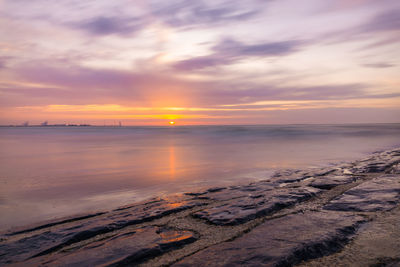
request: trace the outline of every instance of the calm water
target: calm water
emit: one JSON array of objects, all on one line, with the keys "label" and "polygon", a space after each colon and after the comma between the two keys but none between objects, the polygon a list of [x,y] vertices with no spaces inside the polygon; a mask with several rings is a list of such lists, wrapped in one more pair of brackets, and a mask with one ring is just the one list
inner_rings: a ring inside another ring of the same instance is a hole
[{"label": "calm water", "polygon": [[279,168],[301,168],[318,166],[361,158],[372,152],[400,145],[400,124],[332,125],[247,126],[189,126],[159,127],[21,127],[0,127],[0,230],[58,217],[97,210],[104,210],[158,195],[197,190],[204,187],[243,182],[266,178]]}]

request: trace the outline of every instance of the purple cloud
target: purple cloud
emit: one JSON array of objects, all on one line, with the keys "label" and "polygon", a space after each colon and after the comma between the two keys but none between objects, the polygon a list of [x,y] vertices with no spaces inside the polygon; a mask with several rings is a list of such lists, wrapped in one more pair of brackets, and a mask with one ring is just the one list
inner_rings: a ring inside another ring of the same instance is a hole
[{"label": "purple cloud", "polygon": [[260,13],[262,8],[260,3],[248,3],[244,6],[239,4],[241,2],[235,1],[225,2],[217,6],[208,4],[207,2],[198,0],[199,1],[182,1],[168,2],[168,5],[153,7],[153,14],[160,18],[165,23],[174,27],[184,27],[198,25],[212,25],[218,23],[225,23],[233,21],[239,22],[253,17]]},{"label": "purple cloud", "polygon": [[212,26],[219,23],[240,22],[251,18],[260,13],[261,9],[260,4],[251,3],[244,5],[239,4],[240,2],[231,3],[225,2],[219,5],[211,4],[206,1],[168,1],[167,5],[162,2],[154,2],[145,13],[140,16],[134,17],[122,14],[116,15],[103,15],[80,21],[64,24],[74,28],[83,30],[97,36],[115,34],[123,36],[128,36],[141,30],[153,23],[160,22],[176,28],[199,26]]},{"label": "purple cloud", "polygon": [[396,31],[400,30],[400,9],[395,9],[397,10],[390,10],[383,13],[379,14],[376,16],[371,20],[364,25],[360,27],[359,31],[363,33],[368,32],[366,33],[371,32],[392,31]]},{"label": "purple cloud", "polygon": [[211,67],[215,67],[221,65],[231,64],[234,60],[233,58],[218,56],[220,55],[209,55],[211,56],[207,56],[197,57],[186,60],[179,61],[172,65],[175,70],[182,71],[194,71],[203,69]]},{"label": "purple cloud", "polygon": [[[339,100],[370,97],[379,97],[376,95],[372,96],[367,94],[364,90],[370,86],[363,84],[331,85],[308,87],[281,87],[272,84],[261,87],[252,87],[250,83],[247,90],[237,90],[233,84],[232,85],[223,87],[221,86],[219,90],[214,90],[212,97],[229,102],[228,104],[242,104],[254,102],[276,100]],[[389,96],[382,96],[382,98],[389,97],[394,97],[391,95]],[[243,83],[240,87],[244,87]],[[213,85],[217,87],[220,85]]]},{"label": "purple cloud", "polygon": [[20,85],[14,85],[0,84],[0,91],[11,95],[18,96],[22,99],[35,99],[40,102],[41,100],[45,103],[126,103],[143,102],[155,95],[183,96],[188,95],[195,99],[194,106],[198,105],[203,106],[245,103],[268,100],[312,100],[335,99],[349,99],[367,95],[364,90],[369,86],[364,84],[330,85],[315,87],[282,88],[278,85],[270,84],[260,87],[256,86],[250,82],[233,80],[229,82],[223,82],[211,80],[205,81],[187,81],[173,76],[167,73],[154,72],[138,73],[140,72],[121,71],[106,69],[92,69],[75,66],[71,68],[61,68],[47,67],[40,63],[31,63],[15,69],[20,81],[44,85],[40,87],[31,88]]},{"label": "purple cloud", "polygon": [[296,51],[301,44],[301,42],[294,40],[278,42],[270,42],[258,44],[250,45],[244,44],[234,40],[230,39],[225,39],[213,48],[216,54],[221,54],[230,55],[234,57],[247,56],[274,56],[285,55]]},{"label": "purple cloud", "polygon": [[[375,41],[370,44],[365,46],[364,45],[364,49],[375,49],[381,46],[385,46],[393,44],[398,43],[400,39],[396,33],[400,30],[400,9],[396,8],[398,9],[387,10],[378,14],[365,22],[361,25],[344,30],[337,31],[324,34],[317,39],[325,42],[334,43],[341,42],[339,43],[357,40],[368,40]],[[378,34],[387,34],[384,38],[380,39]]]},{"label": "purple cloud", "polygon": [[97,17],[90,20],[81,22],[74,24],[75,27],[82,29],[94,35],[108,35],[112,34],[123,35],[129,35],[135,33],[145,27],[145,23],[141,19],[133,18],[124,18],[110,17],[106,17],[100,16],[102,17]]},{"label": "purple cloud", "polygon": [[179,61],[173,64],[173,69],[181,71],[193,71],[200,70],[211,67],[215,67],[221,65],[226,65],[231,64],[246,57],[260,57],[283,56],[298,51],[303,42],[294,40],[278,42],[272,42],[257,44],[252,44],[250,45],[239,42],[232,39],[225,39],[212,48],[213,53],[207,56],[196,57],[185,60]]},{"label": "purple cloud", "polygon": [[[366,90],[372,86],[365,84],[348,84],[342,85],[328,84],[320,86],[300,87],[282,87],[278,84],[267,83],[261,86],[245,80],[218,81],[213,79],[199,81],[187,80],[173,76],[169,73],[155,72],[144,72],[120,71],[108,69],[91,69],[77,66],[63,67],[54,67],[46,66],[45,62],[31,62],[15,69],[15,73],[21,83],[17,84],[0,84],[0,91],[3,96],[3,101],[0,101],[3,107],[57,105],[119,104],[134,107],[151,106],[153,100],[161,97],[161,102],[163,106],[219,108],[223,105],[241,105],[226,107],[232,111],[222,111],[226,114],[240,114],[245,115],[255,109],[260,108],[279,108],[282,104],[278,101],[321,100],[330,100],[339,102],[343,100],[356,99],[388,99],[400,96],[400,94],[371,94]],[[259,105],[246,105],[256,102],[275,100],[279,102]],[[221,115],[221,111],[217,110],[204,112],[209,115]],[[167,98],[178,100],[187,98],[191,100],[176,103]],[[36,87],[28,87],[33,83]],[[306,102],[303,107],[308,107]],[[26,81],[27,86],[23,86]]]}]

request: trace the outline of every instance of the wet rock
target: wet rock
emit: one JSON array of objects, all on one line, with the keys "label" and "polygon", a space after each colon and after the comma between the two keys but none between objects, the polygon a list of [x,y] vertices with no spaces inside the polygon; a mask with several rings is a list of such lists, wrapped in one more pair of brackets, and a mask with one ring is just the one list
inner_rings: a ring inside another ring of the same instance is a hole
[{"label": "wet rock", "polygon": [[57,266],[95,266],[99,265],[116,266],[125,266],[131,264],[138,264],[148,259],[162,254],[171,250],[176,249],[186,244],[196,241],[196,237],[192,232],[179,230],[168,229],[164,229],[156,227],[145,227],[115,235],[109,238],[93,242],[76,249],[61,251],[48,257],[37,258],[21,263],[28,265],[37,265],[41,264]]},{"label": "wet rock", "polygon": [[301,176],[304,175],[304,171],[303,170],[293,169],[284,169],[282,170],[277,170],[272,176],[272,178],[283,177],[297,176]]},{"label": "wet rock", "polygon": [[335,168],[325,168],[325,169],[313,171],[314,172],[310,172],[310,176],[317,177],[321,176],[325,176],[329,174],[331,174],[337,171],[337,169]]},{"label": "wet rock", "polygon": [[382,176],[363,183],[349,190],[342,195],[329,202],[324,208],[328,210],[349,211],[363,211],[367,212],[376,211],[390,210],[400,203],[400,176],[398,175],[387,176]]},{"label": "wet rock", "polygon": [[291,266],[304,260],[323,256],[337,251],[343,247],[351,238],[358,228],[361,223],[365,221],[362,217],[338,212],[308,212],[310,213],[292,215],[268,221],[257,227],[247,234],[232,241],[212,246],[195,254],[185,258],[173,266],[243,266]]},{"label": "wet rock", "polygon": [[345,175],[351,175],[354,173],[348,169],[342,169],[342,173]]},{"label": "wet rock", "polygon": [[396,163],[398,164],[393,165],[389,171],[387,172],[390,174],[400,174],[400,163]]},{"label": "wet rock", "polygon": [[378,173],[386,171],[392,165],[389,161],[389,163],[385,162],[372,162],[365,165],[363,170],[362,171],[362,172],[369,173]]},{"label": "wet rock", "polygon": [[356,177],[350,176],[324,176],[326,177],[322,177],[315,179],[314,180],[310,185],[311,186],[322,189],[330,189],[339,185],[346,184],[353,182],[356,180]]},{"label": "wet rock", "polygon": [[310,267],[333,266],[357,266],[361,267],[366,266],[372,267],[373,266],[378,267],[399,266],[400,253],[400,206],[389,212],[381,213],[372,220],[367,222],[361,227],[352,241],[339,252],[325,257],[315,259],[301,263],[298,267]]},{"label": "wet rock", "polygon": [[288,170],[283,170],[275,172],[275,173],[271,178],[278,183],[291,183],[300,181],[309,177],[311,177],[311,175],[307,172],[309,171],[301,170],[286,169]]},{"label": "wet rock", "polygon": [[211,193],[220,192],[226,189],[226,187],[213,187],[215,188],[210,188],[204,191],[198,192],[189,192],[185,193],[185,195],[192,196],[200,196],[204,195],[208,193]]},{"label": "wet rock", "polygon": [[391,150],[393,151],[381,152],[383,153],[378,153],[367,159],[357,162],[357,164],[350,170],[354,173],[379,173],[389,171],[391,167],[399,163],[400,163],[400,155],[399,157],[400,151],[398,150]]},{"label": "wet rock", "polygon": [[211,188],[206,191],[208,192],[218,192],[222,191],[226,189],[226,187],[213,187],[215,188]]},{"label": "wet rock", "polygon": [[53,221],[45,224],[40,224],[40,225],[29,228],[24,228],[21,230],[16,230],[5,234],[8,236],[10,236],[17,235],[27,233],[40,230],[42,229],[49,228],[55,226],[72,222],[76,222],[82,220],[84,220],[89,218],[96,217],[107,213],[105,212],[97,212],[99,213],[90,214],[79,216],[75,216],[68,218],[60,220]]},{"label": "wet rock", "polygon": [[86,220],[75,221],[47,228],[42,228],[40,233],[23,234],[21,237],[13,235],[13,232],[8,235],[13,237],[1,243],[0,244],[0,263],[11,263],[17,261],[25,260],[28,258],[42,256],[59,250],[65,247],[94,237],[103,234],[122,229],[128,226],[149,221],[199,205],[202,203],[191,201],[175,201],[161,200],[153,202],[113,211],[101,216],[90,218]]},{"label": "wet rock", "polygon": [[292,188],[284,189],[282,188],[273,190],[265,191],[261,194],[242,197],[233,200],[228,203],[214,207],[205,209],[195,213],[192,215],[197,218],[203,219],[211,223],[218,225],[233,225],[240,224],[259,217],[267,215],[315,196],[315,195],[322,190],[310,187],[305,187],[301,188]]},{"label": "wet rock", "polygon": [[342,175],[341,171],[343,171],[339,168],[331,167],[328,167],[324,168],[315,168],[304,170],[285,170],[280,172],[276,172],[273,176],[272,178],[278,183],[286,183],[284,184],[291,183],[300,182],[310,178],[313,177],[320,177],[328,175]]},{"label": "wet rock", "polygon": [[230,200],[243,197],[252,197],[257,196],[262,194],[266,191],[274,189],[277,185],[272,183],[266,182],[258,182],[246,185],[232,186],[228,188],[225,188],[217,190],[209,190],[197,193],[186,193],[184,194],[194,196],[194,199],[219,201],[223,201]]}]

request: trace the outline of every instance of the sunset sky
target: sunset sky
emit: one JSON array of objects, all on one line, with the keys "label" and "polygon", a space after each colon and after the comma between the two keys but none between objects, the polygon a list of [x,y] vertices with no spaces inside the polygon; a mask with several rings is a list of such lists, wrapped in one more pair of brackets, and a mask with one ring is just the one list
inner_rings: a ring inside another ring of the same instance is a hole
[{"label": "sunset sky", "polygon": [[228,0],[98,0],[94,1],[62,0],[0,0],[0,124],[19,124],[25,121],[36,124],[46,120],[50,123],[69,123],[112,124],[120,121],[125,125],[168,125],[168,121],[175,121],[177,125],[194,124],[244,124],[400,122],[400,0]]}]

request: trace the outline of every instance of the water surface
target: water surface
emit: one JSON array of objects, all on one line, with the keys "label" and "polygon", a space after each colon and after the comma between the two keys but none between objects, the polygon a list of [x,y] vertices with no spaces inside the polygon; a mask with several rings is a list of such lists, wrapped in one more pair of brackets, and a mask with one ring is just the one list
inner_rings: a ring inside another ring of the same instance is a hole
[{"label": "water surface", "polygon": [[278,168],[303,168],[320,166],[362,158],[372,152],[400,146],[400,124],[365,124],[363,125],[290,125],[268,126],[192,126],[146,127],[0,127],[0,229],[4,229],[68,215],[98,210],[105,210],[151,197],[180,192],[195,191],[205,187],[247,182],[267,178]]}]

